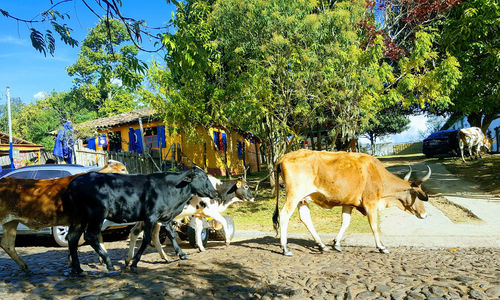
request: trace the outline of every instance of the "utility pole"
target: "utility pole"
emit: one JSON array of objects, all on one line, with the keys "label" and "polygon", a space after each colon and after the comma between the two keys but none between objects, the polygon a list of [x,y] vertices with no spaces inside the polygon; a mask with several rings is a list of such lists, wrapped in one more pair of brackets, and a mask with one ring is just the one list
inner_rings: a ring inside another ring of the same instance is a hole
[{"label": "utility pole", "polygon": [[14,170],[13,149],[12,134],[11,111],[10,98],[10,89],[7,85],[6,89],[7,103],[8,113],[8,117],[9,137],[9,156],[11,164],[10,163],[11,170]]}]

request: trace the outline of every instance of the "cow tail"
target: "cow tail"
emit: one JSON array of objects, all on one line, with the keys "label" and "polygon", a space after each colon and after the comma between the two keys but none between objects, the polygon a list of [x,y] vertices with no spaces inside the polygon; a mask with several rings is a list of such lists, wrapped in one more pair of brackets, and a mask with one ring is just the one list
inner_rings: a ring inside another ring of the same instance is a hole
[{"label": "cow tail", "polygon": [[275,210],[273,214],[272,221],[273,219],[273,226],[276,233],[276,235],[278,235],[279,223],[279,193],[280,189],[279,180],[280,164],[277,164],[275,170],[275,185],[276,203]]}]

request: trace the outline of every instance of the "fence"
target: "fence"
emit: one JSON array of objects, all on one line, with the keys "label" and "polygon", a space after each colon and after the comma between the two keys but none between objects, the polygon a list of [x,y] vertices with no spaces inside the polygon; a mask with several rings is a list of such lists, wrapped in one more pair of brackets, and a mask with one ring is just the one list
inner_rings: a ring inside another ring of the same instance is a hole
[{"label": "fence", "polygon": [[416,142],[414,143],[413,143],[393,145],[393,150],[394,154],[398,154],[402,155],[407,154],[415,154],[422,153],[423,142]]},{"label": "fence", "polygon": [[393,147],[392,143],[378,143],[374,145],[374,152],[372,153],[372,146],[369,144],[360,144],[359,146],[360,152],[368,153],[377,156],[383,156],[392,155],[394,150],[393,151]]},{"label": "fence", "polygon": [[88,149],[82,148],[84,149],[75,149],[74,154],[75,154],[74,161],[75,163],[80,164],[86,166],[104,166],[107,162],[108,158],[107,157],[107,153],[103,151],[96,151]]},{"label": "fence", "polygon": [[134,152],[109,152],[109,159],[117,160],[125,164],[129,173],[134,174],[147,174],[161,171],[163,167],[164,163],[169,161],[162,161],[160,154],[154,151],[152,152],[143,154],[139,154]]}]

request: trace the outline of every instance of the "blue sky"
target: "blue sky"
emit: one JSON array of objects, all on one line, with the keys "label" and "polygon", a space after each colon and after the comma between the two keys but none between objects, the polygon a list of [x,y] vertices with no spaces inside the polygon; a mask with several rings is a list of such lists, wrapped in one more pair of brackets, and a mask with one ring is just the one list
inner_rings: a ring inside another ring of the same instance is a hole
[{"label": "blue sky", "polygon": [[[46,57],[32,47],[29,37],[30,31],[28,25],[18,22],[0,15],[0,73],[0,103],[6,101],[6,87],[10,86],[10,97],[20,97],[24,103],[31,102],[44,93],[49,93],[53,91],[68,91],[72,86],[72,78],[67,75],[66,67],[76,62],[79,51],[79,46],[74,48],[65,44],[56,37],[56,49],[53,57],[48,53]],[[166,26],[172,15],[173,5],[167,4],[165,0],[141,1],[128,0],[123,2],[122,13],[126,16],[146,20],[149,26],[155,27]],[[81,1],[75,0],[61,5],[55,9],[62,13],[67,13],[71,14],[71,19],[65,22],[73,29],[72,36],[80,42],[85,38],[89,28],[93,27],[98,21],[97,17],[88,10]],[[40,19],[39,13],[51,7],[50,0],[0,0],[0,8],[7,11],[12,15],[24,19]],[[144,60],[161,59],[160,54],[141,53],[140,58]],[[43,32],[47,29],[52,29],[44,25],[35,25],[37,29]]]}]

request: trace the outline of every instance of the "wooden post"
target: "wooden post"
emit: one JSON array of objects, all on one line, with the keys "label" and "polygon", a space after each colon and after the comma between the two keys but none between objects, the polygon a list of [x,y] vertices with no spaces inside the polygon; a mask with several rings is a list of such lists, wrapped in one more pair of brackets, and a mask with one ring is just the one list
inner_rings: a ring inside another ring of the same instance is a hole
[{"label": "wooden post", "polygon": [[144,133],[143,129],[142,118],[139,118],[138,120],[139,122],[140,130],[142,145],[142,152],[145,153],[146,146],[145,144]]},{"label": "wooden post", "polygon": [[246,144],[243,140],[242,145],[242,149],[243,163],[243,167],[245,171],[247,166],[246,163]]},{"label": "wooden post", "polygon": [[207,169],[207,145],[205,141],[203,144],[203,164],[205,172],[209,171]]},{"label": "wooden post", "polygon": [[173,144],[172,145],[172,151],[171,164],[171,168],[175,167],[174,166],[174,164],[176,157],[176,149],[177,151],[175,143]]}]

